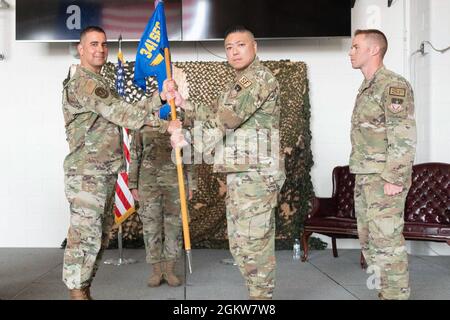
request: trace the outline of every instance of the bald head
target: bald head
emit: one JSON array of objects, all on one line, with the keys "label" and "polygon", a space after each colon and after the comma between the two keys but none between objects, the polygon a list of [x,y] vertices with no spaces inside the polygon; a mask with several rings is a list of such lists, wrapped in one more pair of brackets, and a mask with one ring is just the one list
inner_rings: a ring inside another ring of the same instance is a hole
[{"label": "bald head", "polygon": [[250,30],[245,27],[240,25],[235,25],[237,26],[233,26],[226,30],[224,37],[225,40],[230,34],[235,33],[246,33],[251,41],[255,41],[254,35]]},{"label": "bald head", "polygon": [[363,38],[367,41],[369,45],[379,47],[381,59],[383,59],[387,51],[388,47],[388,42],[386,37],[383,32],[380,31],[375,29],[369,29],[363,30],[359,29],[355,31],[355,37],[361,35],[365,37]]}]

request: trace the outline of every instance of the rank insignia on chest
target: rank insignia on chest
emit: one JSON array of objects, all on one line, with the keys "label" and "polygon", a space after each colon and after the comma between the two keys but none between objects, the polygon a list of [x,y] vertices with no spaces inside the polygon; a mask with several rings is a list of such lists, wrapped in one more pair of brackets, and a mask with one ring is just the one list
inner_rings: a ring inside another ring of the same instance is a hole
[{"label": "rank insignia on chest", "polygon": [[237,96],[238,94],[242,89],[242,87],[238,84],[236,84],[231,91],[230,96],[233,98]]},{"label": "rank insignia on chest", "polygon": [[97,87],[95,90],[95,94],[99,97],[103,99],[106,99],[109,95],[109,93],[105,88],[101,87]]},{"label": "rank insignia on chest", "polygon": [[392,98],[391,103],[388,107],[389,110],[393,113],[398,113],[402,111],[404,109],[402,104],[403,104],[404,101],[401,99]]},{"label": "rank insignia on chest", "polygon": [[245,88],[251,87],[252,83],[247,77],[243,76],[238,80],[240,81],[238,81],[240,85],[241,85]]},{"label": "rank insignia on chest", "polygon": [[393,96],[404,97],[406,96],[406,90],[404,88],[390,87],[389,90],[389,95]]}]

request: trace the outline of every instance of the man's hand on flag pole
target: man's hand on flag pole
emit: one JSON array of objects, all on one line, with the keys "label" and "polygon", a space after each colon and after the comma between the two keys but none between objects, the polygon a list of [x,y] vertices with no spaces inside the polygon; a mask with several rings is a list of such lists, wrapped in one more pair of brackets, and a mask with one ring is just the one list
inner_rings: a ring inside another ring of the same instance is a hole
[{"label": "man's hand on flag pole", "polygon": [[172,134],[177,130],[183,129],[182,128],[182,122],[178,119],[174,120],[169,121],[169,125],[167,129],[167,132],[171,134]]},{"label": "man's hand on flag pole", "polygon": [[171,139],[170,137],[172,147],[175,148],[181,148],[188,145],[188,143],[185,138],[182,132],[182,124],[180,120],[176,119],[177,120],[173,120],[169,121],[169,125],[167,130],[171,135]]},{"label": "man's hand on flag pole", "polygon": [[165,101],[170,100],[170,99],[168,96],[169,93],[173,95],[176,90],[178,89],[176,83],[173,79],[165,79],[163,83],[163,89],[161,93],[160,94],[161,99]]},{"label": "man's hand on flag pole", "polygon": [[182,148],[188,145],[188,143],[185,138],[183,134],[181,129],[177,129],[171,134],[170,141],[171,139],[171,144],[174,149],[179,148],[181,149]]},{"label": "man's hand on flag pole", "polygon": [[[149,76],[156,76],[161,100],[166,101],[170,101],[171,108],[174,112],[170,115],[175,119],[177,110],[173,110],[174,105],[167,93],[171,92],[171,96],[175,99],[177,89],[175,81],[163,81],[166,79],[172,79],[172,73],[170,59],[169,41],[168,40],[165,15],[164,10],[164,3],[157,0],[155,9],[148,23],[142,36],[137,50],[135,66],[135,76],[134,80],[137,85],[145,90],[146,87],[145,78]],[[191,249],[189,227],[187,212],[186,196],[184,186],[183,169],[181,159],[181,153],[178,148],[175,153],[177,161],[177,167],[179,190],[181,202],[180,202],[183,230],[184,244],[186,252],[189,271],[192,274],[191,263]],[[182,145],[181,140],[187,145],[180,128],[174,132],[178,147]],[[147,46],[150,38],[154,47],[150,53]],[[155,30],[159,30],[159,35],[158,40],[154,39]],[[162,50],[164,53],[164,63],[161,63]],[[180,104],[180,99],[177,99]],[[154,64],[157,60],[159,62]]]},{"label": "man's hand on flag pole", "polygon": [[174,91],[172,92],[168,92],[167,95],[167,99],[169,100],[174,99],[175,104],[177,107],[181,107],[184,111],[185,109],[185,100],[178,91]]}]

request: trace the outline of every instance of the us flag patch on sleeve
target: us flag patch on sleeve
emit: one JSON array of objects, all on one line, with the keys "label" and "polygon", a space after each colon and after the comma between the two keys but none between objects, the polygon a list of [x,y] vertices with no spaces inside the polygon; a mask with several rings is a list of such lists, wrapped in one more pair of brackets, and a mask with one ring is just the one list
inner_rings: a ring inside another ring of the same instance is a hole
[{"label": "us flag patch on sleeve", "polygon": [[402,88],[394,87],[390,87],[389,90],[389,95],[393,96],[404,97],[406,96],[406,89]]}]

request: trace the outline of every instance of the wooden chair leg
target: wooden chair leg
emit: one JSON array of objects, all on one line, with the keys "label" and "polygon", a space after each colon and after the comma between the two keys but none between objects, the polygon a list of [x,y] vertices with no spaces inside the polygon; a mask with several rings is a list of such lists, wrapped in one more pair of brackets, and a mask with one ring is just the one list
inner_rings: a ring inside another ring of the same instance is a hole
[{"label": "wooden chair leg", "polygon": [[367,264],[363,254],[361,250],[360,258],[360,262],[361,268],[365,270],[366,268],[367,270]]},{"label": "wooden chair leg", "polygon": [[338,253],[336,243],[336,238],[334,237],[332,237],[332,245],[333,255],[336,259],[338,257]]},{"label": "wooden chair leg", "polygon": [[308,258],[309,248],[308,242],[310,237],[312,234],[312,232],[306,231],[304,231],[302,235],[302,236],[303,254],[301,258],[302,263],[303,262],[307,261]]}]

